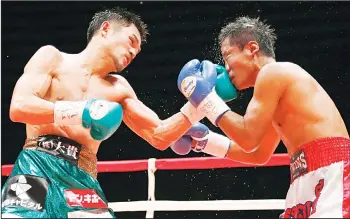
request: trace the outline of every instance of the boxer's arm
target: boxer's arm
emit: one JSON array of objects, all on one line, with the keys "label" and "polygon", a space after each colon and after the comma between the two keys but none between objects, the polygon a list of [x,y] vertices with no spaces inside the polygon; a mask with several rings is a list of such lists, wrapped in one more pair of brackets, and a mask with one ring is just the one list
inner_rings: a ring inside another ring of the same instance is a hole
[{"label": "boxer's arm", "polygon": [[40,124],[54,123],[54,103],[42,99],[46,94],[50,86],[53,75],[52,73],[60,61],[61,57],[59,51],[52,46],[43,46],[33,55],[25,67],[24,72],[17,82],[14,89],[10,107],[10,119],[14,122],[18,122],[35,125]]},{"label": "boxer's arm", "polygon": [[[173,142],[177,140],[185,134],[192,125],[186,117],[182,113],[178,113],[172,116],[165,120],[161,120],[156,113],[149,108],[140,101],[137,97],[134,91],[126,79],[118,75],[112,75],[119,80],[114,86],[119,90],[120,89],[121,85],[129,91],[129,97],[121,101],[122,106],[124,111],[123,116],[123,120],[128,127],[139,136],[156,148],[160,150],[164,150],[168,148]],[[119,88],[117,87],[119,83]]]},{"label": "boxer's arm", "polygon": [[123,107],[124,111],[123,120],[128,127],[145,140],[149,143],[156,148],[160,150],[165,150],[174,142],[184,135],[187,131],[192,125],[186,117],[182,113],[178,113],[172,116],[165,120],[161,120],[156,113],[151,110],[140,101],[137,99],[132,98],[128,98],[122,102]]},{"label": "boxer's arm", "polygon": [[228,152],[227,153],[226,157],[232,160],[237,161],[242,163],[262,165],[268,162],[271,157],[276,149],[280,141],[280,138],[278,134],[272,125],[270,125],[264,137],[263,137],[256,150],[249,153],[246,152],[242,150],[241,146],[239,146],[236,142],[232,141]]},{"label": "boxer's arm", "polygon": [[273,121],[273,116],[280,99],[286,88],[287,82],[287,78],[279,64],[274,63],[264,67],[259,74],[255,86],[253,97],[248,106],[245,115],[243,116],[231,111],[226,112],[219,120],[218,124],[221,129],[228,137],[236,142],[244,151],[249,152],[256,150],[266,133],[266,132]]}]

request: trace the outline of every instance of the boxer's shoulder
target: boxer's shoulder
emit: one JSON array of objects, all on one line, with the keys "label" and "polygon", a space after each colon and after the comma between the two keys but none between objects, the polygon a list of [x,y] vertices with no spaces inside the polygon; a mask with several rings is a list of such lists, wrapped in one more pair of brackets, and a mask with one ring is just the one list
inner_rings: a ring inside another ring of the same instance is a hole
[{"label": "boxer's shoulder", "polygon": [[300,68],[299,66],[294,63],[290,62],[274,62],[267,64],[262,67],[260,71],[261,72],[269,74],[280,74],[287,73],[292,70],[299,67]]},{"label": "boxer's shoulder", "polygon": [[300,74],[305,71],[298,65],[294,63],[290,62],[272,62],[262,67],[257,77],[256,84],[267,82],[265,83],[279,83],[280,85],[284,85],[292,83],[294,83],[295,80],[299,78]]},{"label": "boxer's shoulder", "polygon": [[122,76],[117,74],[110,74],[106,76],[105,79],[106,80],[113,84],[119,83],[123,84],[127,86],[130,86],[129,82]]},{"label": "boxer's shoulder", "polygon": [[288,68],[289,64],[290,63],[272,62],[274,63],[270,63],[262,67],[257,77],[256,81],[256,85],[260,84],[261,83],[267,83],[276,82],[281,83],[282,81],[286,81],[287,78],[288,80],[288,70],[285,68]]},{"label": "boxer's shoulder", "polygon": [[116,74],[109,74],[109,75],[105,77],[105,80],[109,82],[117,91],[118,92],[123,92],[127,93],[127,96],[130,97],[137,98],[135,92],[127,80],[123,76]]},{"label": "boxer's shoulder", "polygon": [[26,65],[24,69],[25,73],[27,71],[34,71],[38,70],[43,71],[46,73],[54,72],[52,71],[60,64],[63,59],[63,55],[62,54],[58,49],[51,45],[46,45],[41,47],[40,47],[31,58]]},{"label": "boxer's shoulder", "polygon": [[62,52],[60,51],[55,47],[51,45],[47,45],[40,47],[34,55],[36,55],[40,56],[46,60],[53,61],[57,61],[62,60],[63,56]]},{"label": "boxer's shoulder", "polygon": [[284,77],[292,76],[296,76],[298,73],[305,72],[305,71],[302,67],[295,63],[289,62],[273,62],[266,65],[261,68],[260,72],[265,74],[270,75],[276,76],[281,75]]}]

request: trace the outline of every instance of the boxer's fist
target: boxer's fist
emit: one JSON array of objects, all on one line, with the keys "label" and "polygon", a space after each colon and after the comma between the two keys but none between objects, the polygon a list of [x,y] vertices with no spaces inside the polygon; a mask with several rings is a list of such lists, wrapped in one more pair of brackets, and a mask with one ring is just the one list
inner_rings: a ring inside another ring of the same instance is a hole
[{"label": "boxer's fist", "polygon": [[183,136],[173,144],[170,146],[171,148],[176,154],[181,155],[186,155],[191,152],[192,146],[192,138],[190,136],[186,135]]},{"label": "boxer's fist", "polygon": [[195,59],[188,62],[181,70],[178,77],[177,84],[179,89],[184,95],[190,101],[194,107],[198,107],[198,106],[211,92],[216,83],[216,70],[214,65],[208,61],[203,61],[201,64],[199,60]]},{"label": "boxer's fist", "polygon": [[[208,140],[207,138],[209,133],[209,129],[203,124],[199,123],[196,123],[186,132],[184,136],[174,143],[171,147],[174,152],[180,155],[184,155],[188,154],[191,150],[192,149],[197,152],[200,152],[202,148],[204,148]],[[192,142],[195,141],[194,143]]]},{"label": "boxer's fist", "polygon": [[108,138],[117,130],[120,125],[122,121],[123,112],[122,107],[119,103],[103,100],[91,99],[87,101],[71,102],[73,101],[57,101],[55,104],[54,116],[56,124],[71,125],[81,125],[86,128],[90,128],[90,133],[92,138],[96,140],[104,140]]},{"label": "boxer's fist", "polygon": [[201,123],[197,123],[190,128],[186,134],[172,145],[171,148],[174,152],[180,155],[185,155],[189,153],[191,149],[196,152],[203,152],[214,156],[221,157],[225,157],[229,148],[230,144],[230,140],[226,137],[215,133],[210,131],[208,127]]},{"label": "boxer's fist", "polygon": [[[209,61],[204,61],[201,63],[195,59],[190,61],[182,68],[178,77],[177,84],[179,89],[190,102],[197,110],[199,114],[203,114],[215,125],[217,125],[217,121],[229,108],[221,98],[216,94],[215,88],[217,74],[215,65]],[[182,108],[181,112],[194,124],[199,121],[196,121],[192,118],[189,110],[183,110]]]},{"label": "boxer's fist", "polygon": [[223,66],[215,64],[216,69],[217,73],[217,76],[215,89],[217,94],[226,102],[228,102],[236,98],[237,96],[237,91],[236,89],[230,80],[229,74]]},{"label": "boxer's fist", "polygon": [[108,138],[117,130],[120,125],[122,121],[123,113],[122,107],[119,103],[102,100],[92,99],[86,102],[88,103],[85,105],[82,117],[82,123],[85,128],[91,128],[90,133],[92,137],[96,140],[104,140]]}]

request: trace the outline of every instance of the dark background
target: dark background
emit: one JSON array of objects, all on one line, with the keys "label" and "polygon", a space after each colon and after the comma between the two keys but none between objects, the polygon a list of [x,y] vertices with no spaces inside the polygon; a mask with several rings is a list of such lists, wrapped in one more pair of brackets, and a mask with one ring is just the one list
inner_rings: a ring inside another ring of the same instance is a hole
[{"label": "dark background", "polygon": [[[50,44],[67,53],[78,53],[86,47],[86,31],[91,18],[95,12],[103,7],[122,6],[140,14],[149,27],[151,34],[147,43],[135,60],[122,74],[126,77],[142,101],[164,119],[177,112],[186,101],[177,88],[176,83],[178,72],[187,61],[194,58],[215,60],[215,41],[221,27],[228,21],[240,15],[259,16],[275,27],[278,38],[276,45],[277,60],[295,62],[304,68],[317,79],[333,99],[344,118],[346,125],[350,124],[348,96],[350,92],[349,56],[350,2],[187,2],[81,2],[2,2],[1,18],[2,22],[2,78],[1,82],[2,112],[2,164],[13,164],[25,140],[25,125],[11,122],[8,115],[13,88],[26,63],[39,47]],[[211,200],[234,199],[284,199],[289,185],[289,167],[252,168],[240,168],[193,171],[156,171],[156,200]],[[98,160],[126,160],[156,158],[172,158],[179,157],[170,150],[158,151],[131,131],[123,124],[113,136],[102,144],[98,154]],[[101,173],[98,177],[109,202],[147,200],[147,172],[134,172],[132,173]],[[281,211],[247,211],[203,212],[155,212],[155,218],[194,218],[200,216],[206,218],[259,218],[277,217]],[[252,94],[252,88],[243,92],[237,100],[229,104],[233,111],[243,114]],[[118,218],[144,218],[146,212],[118,213]],[[286,153],[282,142],[275,153]],[[186,157],[206,156],[192,152]],[[205,120],[212,130],[221,133],[219,129],[215,128]],[[2,177],[3,184],[7,177]]]}]

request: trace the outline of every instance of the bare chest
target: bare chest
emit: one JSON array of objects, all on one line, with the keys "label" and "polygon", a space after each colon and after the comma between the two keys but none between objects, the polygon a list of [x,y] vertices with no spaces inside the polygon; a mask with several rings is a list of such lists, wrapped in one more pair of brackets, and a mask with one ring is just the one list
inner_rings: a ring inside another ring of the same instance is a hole
[{"label": "bare chest", "polygon": [[60,73],[52,79],[50,87],[45,98],[46,99],[51,101],[62,100],[75,101],[86,100],[92,98],[99,98],[108,100],[113,101],[113,94],[115,91],[113,88],[113,84],[99,77],[92,75],[86,74],[83,72],[75,72],[65,71],[64,73]]}]

